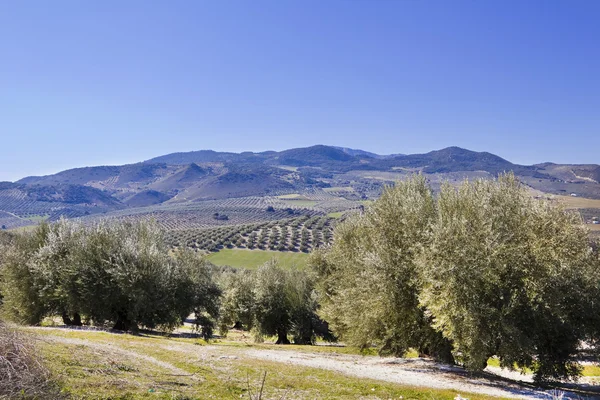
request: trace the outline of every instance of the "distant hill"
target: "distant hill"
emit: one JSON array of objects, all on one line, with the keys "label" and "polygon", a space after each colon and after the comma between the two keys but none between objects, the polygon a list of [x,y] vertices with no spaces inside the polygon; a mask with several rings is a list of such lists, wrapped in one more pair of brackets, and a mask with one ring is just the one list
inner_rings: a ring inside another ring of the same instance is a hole
[{"label": "distant hill", "polygon": [[405,155],[403,154],[396,154],[382,155],[362,150],[358,149],[354,149],[343,147],[331,146],[342,151],[349,155],[361,157],[368,157],[376,159],[386,159]]},{"label": "distant hill", "polygon": [[128,199],[124,202],[127,206],[132,207],[144,207],[153,205],[160,204],[172,198],[166,194],[153,190],[144,190],[134,195]]},{"label": "distant hill", "polygon": [[127,206],[113,196],[106,192],[89,186],[65,184],[27,184],[2,182],[0,186],[0,216],[4,220],[2,224],[8,228],[26,225],[45,219],[56,220],[63,216],[72,218],[118,210]]},{"label": "distant hill", "polygon": [[231,162],[229,163],[259,161],[263,159],[263,154],[248,152],[242,153],[218,152],[212,150],[202,150],[198,151],[184,152],[173,153],[157,157],[144,161],[144,164],[151,164],[162,163],[172,165],[185,165],[193,163],[201,164],[202,163],[218,163]]},{"label": "distant hill", "polygon": [[444,149],[423,154],[418,154],[398,156],[379,162],[379,167],[389,167],[422,168],[422,172],[429,173],[439,173],[465,171],[485,171],[494,174],[511,171],[520,174],[532,175],[536,173],[536,168],[532,166],[523,166],[514,164],[496,155],[486,152],[476,152],[456,147],[449,147]]},{"label": "distant hill", "polygon": [[104,213],[131,208],[253,196],[261,197],[303,192],[314,193],[315,198],[333,201],[356,200],[376,197],[384,186],[415,172],[426,174],[436,189],[443,180],[455,181],[467,178],[492,177],[503,172],[513,171],[523,183],[538,191],[554,194],[573,194],[584,197],[600,198],[600,165],[576,165],[547,163],[529,166],[515,164],[490,152],[477,152],[457,147],[450,147],[422,154],[394,155],[381,155],[358,149],[320,145],[276,151],[234,153],[205,150],[168,154],[138,163],[119,166],[103,166],[76,168],[45,176],[33,176],[24,178],[15,183],[0,183],[0,218],[11,226],[19,226],[41,218],[57,219],[62,215],[73,217]]}]

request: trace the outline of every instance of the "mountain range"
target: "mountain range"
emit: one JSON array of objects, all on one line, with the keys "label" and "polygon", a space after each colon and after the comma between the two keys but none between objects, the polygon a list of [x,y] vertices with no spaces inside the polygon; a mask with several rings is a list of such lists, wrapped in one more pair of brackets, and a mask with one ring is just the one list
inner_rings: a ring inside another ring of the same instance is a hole
[{"label": "mountain range", "polygon": [[538,191],[553,194],[573,193],[583,197],[600,199],[600,166],[595,164],[582,165],[545,163],[534,165],[519,165],[487,152],[476,152],[456,147],[451,147],[423,154],[408,154],[380,155],[365,151],[340,147],[318,145],[309,147],[277,151],[231,153],[205,150],[168,154],[134,164],[118,166],[99,166],[70,169],[52,175],[27,177],[15,182],[0,182],[0,224],[11,226],[41,217],[54,219],[62,215],[73,217],[109,212],[115,210],[162,204],[183,203],[252,196],[269,196],[339,187],[354,187],[353,196],[364,198],[376,197],[382,186],[415,172],[425,173],[434,184],[443,180],[455,181],[460,179],[476,177],[492,177],[506,171],[513,171],[523,183]]}]

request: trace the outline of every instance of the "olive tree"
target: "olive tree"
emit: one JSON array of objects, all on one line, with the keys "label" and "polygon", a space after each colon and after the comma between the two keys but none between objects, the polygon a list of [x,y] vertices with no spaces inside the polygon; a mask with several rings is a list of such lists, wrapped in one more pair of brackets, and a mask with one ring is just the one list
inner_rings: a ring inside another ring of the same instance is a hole
[{"label": "olive tree", "polygon": [[336,227],[333,246],[312,256],[311,263],[318,274],[321,312],[342,340],[363,347],[377,345],[381,354],[401,354],[410,347],[443,360],[460,362],[472,371],[486,368],[489,357],[497,355],[503,368],[532,368],[537,381],[575,377],[581,372],[576,358],[581,342],[597,343],[600,336],[600,311],[597,300],[600,295],[600,262],[579,216],[550,201],[535,199],[511,173],[494,180],[467,181],[457,188],[445,183],[438,197],[433,196],[423,177],[416,176],[385,190],[382,196],[361,216],[357,216]]},{"label": "olive tree", "polygon": [[229,328],[250,330],[254,327],[255,315],[255,295],[254,291],[255,281],[255,277],[253,271],[244,270],[225,273],[222,277],[223,296],[221,306],[221,313],[219,323],[219,328],[222,334],[226,334]]},{"label": "olive tree", "polygon": [[557,204],[534,199],[511,173],[493,181],[466,182],[456,189],[447,184],[442,187],[431,232],[431,241],[420,255],[418,264],[421,272],[421,304],[433,318],[433,326],[453,343],[455,351],[467,367],[477,370],[485,368],[488,358],[496,355],[503,367],[532,368],[537,380],[556,379],[577,376],[580,368],[575,359],[580,342],[590,336],[598,325],[599,310],[597,306],[599,271],[589,244],[588,234],[577,214],[567,212]]},{"label": "olive tree", "polygon": [[318,306],[313,277],[305,271],[300,269],[284,270],[279,267],[276,262],[272,261],[265,264],[256,271],[254,281],[254,317],[258,339],[265,335],[273,335],[277,336],[276,344],[291,344],[289,336],[292,336],[294,344],[314,344],[317,336],[330,341],[336,340],[328,326],[317,314]]},{"label": "olive tree", "polygon": [[277,339],[276,344],[290,344],[288,334],[292,326],[291,315],[291,306],[290,301],[287,295],[287,281],[286,272],[278,267],[276,262],[272,261],[265,264],[256,271],[255,292],[255,314],[257,329],[259,335],[276,335]]},{"label": "olive tree", "polygon": [[334,333],[347,343],[365,348],[374,345],[378,346],[380,354],[389,354],[401,356],[410,348],[417,348],[421,353],[432,355],[451,362],[450,343],[431,327],[431,320],[419,302],[420,281],[416,261],[417,257],[426,245],[431,234],[431,226],[436,214],[434,197],[423,176],[415,176],[392,187],[386,188],[379,199],[362,215],[351,218],[336,228],[332,247],[324,251],[318,251],[311,257],[311,263],[319,279],[320,299],[322,306],[320,313],[330,324]]}]

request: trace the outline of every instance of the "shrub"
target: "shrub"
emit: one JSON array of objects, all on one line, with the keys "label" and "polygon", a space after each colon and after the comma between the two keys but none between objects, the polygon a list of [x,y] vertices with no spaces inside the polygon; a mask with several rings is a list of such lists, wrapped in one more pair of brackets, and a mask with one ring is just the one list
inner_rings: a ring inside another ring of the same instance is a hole
[{"label": "shrub", "polygon": [[51,398],[56,399],[61,398],[56,387],[51,380],[48,370],[44,367],[36,356],[36,351],[29,337],[16,331],[6,326],[4,323],[0,322],[0,398]]}]

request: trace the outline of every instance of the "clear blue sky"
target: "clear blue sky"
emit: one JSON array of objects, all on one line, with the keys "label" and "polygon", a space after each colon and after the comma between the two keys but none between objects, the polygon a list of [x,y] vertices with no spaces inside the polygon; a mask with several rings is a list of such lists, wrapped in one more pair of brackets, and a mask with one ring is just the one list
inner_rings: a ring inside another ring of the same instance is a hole
[{"label": "clear blue sky", "polygon": [[600,164],[600,1],[503,1],[302,0],[188,1],[23,1],[0,1],[0,180],[14,180],[27,175],[51,173],[78,166],[135,162],[171,152],[204,149],[231,151],[282,149],[323,143],[358,148],[381,153],[416,153],[455,145],[479,151],[490,151],[517,163],[558,162]]}]

